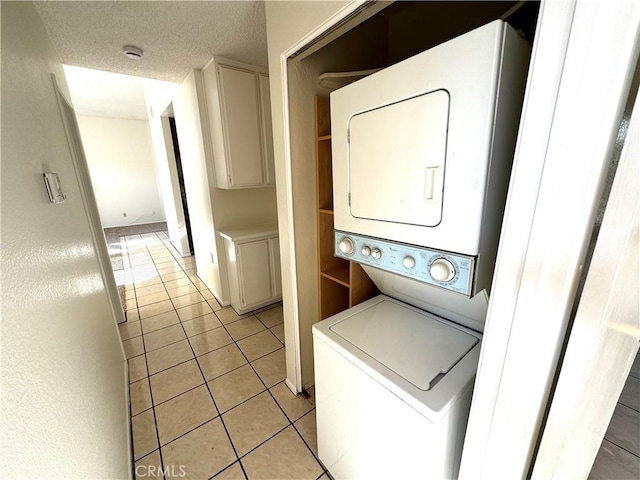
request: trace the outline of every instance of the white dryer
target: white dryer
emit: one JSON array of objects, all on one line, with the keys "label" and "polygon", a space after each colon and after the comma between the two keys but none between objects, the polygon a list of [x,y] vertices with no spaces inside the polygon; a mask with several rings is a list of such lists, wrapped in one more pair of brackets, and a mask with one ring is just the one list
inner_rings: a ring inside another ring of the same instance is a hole
[{"label": "white dryer", "polygon": [[477,366],[512,158],[515,146],[530,49],[507,24],[495,21],[331,93],[331,102],[336,256],[360,263],[383,294],[313,326],[319,458],[335,479],[444,478],[457,477]]},{"label": "white dryer", "polygon": [[[344,242],[339,253],[344,257],[398,274],[409,275],[422,282],[456,291],[470,297],[490,287],[518,129],[530,52],[528,44],[506,23],[497,20],[344,87],[331,93],[332,162],[335,226]],[[349,244],[351,234],[383,239],[423,248],[424,256],[411,263],[390,264],[385,251],[360,258],[350,256],[359,252]],[[428,272],[435,263],[433,275]]]}]

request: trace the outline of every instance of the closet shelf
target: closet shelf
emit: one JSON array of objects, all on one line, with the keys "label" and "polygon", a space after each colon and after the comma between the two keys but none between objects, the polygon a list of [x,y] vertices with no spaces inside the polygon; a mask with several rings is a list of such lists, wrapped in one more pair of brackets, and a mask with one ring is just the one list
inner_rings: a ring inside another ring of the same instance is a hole
[{"label": "closet shelf", "polygon": [[327,318],[370,298],[379,293],[377,288],[359,265],[334,256],[334,224],[331,145],[329,99],[319,96],[315,98],[316,132],[316,161],[318,243],[319,298],[319,316],[320,320]]},{"label": "closet shelf", "polygon": [[345,262],[347,263],[337,265],[325,270],[319,273],[326,278],[327,278],[343,285],[350,288],[349,277],[350,270],[349,262]]}]

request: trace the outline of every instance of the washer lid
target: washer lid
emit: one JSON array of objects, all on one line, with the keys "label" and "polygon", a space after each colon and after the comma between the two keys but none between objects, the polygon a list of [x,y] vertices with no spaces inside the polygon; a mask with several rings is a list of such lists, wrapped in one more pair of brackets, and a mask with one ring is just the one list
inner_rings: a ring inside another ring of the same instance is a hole
[{"label": "washer lid", "polygon": [[477,338],[442,322],[426,313],[420,313],[388,300],[385,300],[332,325],[329,329],[421,390],[428,390],[478,343]]}]

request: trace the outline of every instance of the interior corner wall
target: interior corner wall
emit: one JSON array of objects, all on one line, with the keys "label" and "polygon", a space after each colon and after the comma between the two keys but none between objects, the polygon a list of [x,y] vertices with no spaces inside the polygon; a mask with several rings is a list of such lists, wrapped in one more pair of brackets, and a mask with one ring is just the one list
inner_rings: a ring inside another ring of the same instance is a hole
[{"label": "interior corner wall", "polygon": [[[32,2],[1,2],[1,76],[2,154],[1,201],[2,361],[0,367],[2,385],[1,396],[2,412],[0,434],[1,477],[6,478],[128,478],[130,474],[125,362],[116,325],[102,278],[88,219],[70,152],[51,75],[55,74],[60,88],[68,95],[63,69]],[[43,172],[57,172],[67,199],[61,204],[50,204],[42,178]]]},{"label": "interior corner wall", "polygon": [[[271,100],[277,192],[277,201],[281,257],[286,348],[287,384],[297,390],[313,383],[312,351],[300,343],[305,334],[300,329],[310,330],[309,318],[317,312],[311,311],[311,307],[302,302],[309,296],[303,292],[301,298],[296,277],[310,278],[309,274],[305,276],[304,269],[308,267],[308,260],[300,264],[296,258],[296,245],[299,236],[310,252],[310,243],[314,242],[316,227],[306,233],[301,225],[296,225],[295,210],[291,207],[295,202],[295,192],[290,188],[294,167],[290,164],[285,148],[285,140],[289,135],[290,124],[285,125],[284,116],[285,100],[282,93],[287,89],[282,69],[281,56],[316,28],[349,5],[351,1],[329,2],[266,2],[266,11]],[[310,136],[313,141],[313,128],[295,127],[296,136],[309,152],[309,141],[302,137]],[[300,118],[309,118],[309,106],[293,102],[289,106],[290,110],[303,109]],[[312,153],[311,162],[307,168],[314,174]],[[310,219],[315,222],[315,211]],[[314,286],[309,284],[308,293]]]},{"label": "interior corner wall", "polygon": [[78,116],[78,123],[101,219],[103,227],[125,226],[166,221],[160,197],[148,122],[143,120]]}]

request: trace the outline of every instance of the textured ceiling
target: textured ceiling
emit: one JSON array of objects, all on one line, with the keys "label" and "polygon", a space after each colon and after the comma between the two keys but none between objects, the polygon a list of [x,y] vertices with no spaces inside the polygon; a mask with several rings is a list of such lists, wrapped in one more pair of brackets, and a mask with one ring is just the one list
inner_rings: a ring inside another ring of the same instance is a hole
[{"label": "textured ceiling", "polygon": [[71,96],[71,100],[77,115],[143,120],[147,120],[146,104],[144,94],[144,84],[147,80],[137,77],[65,65],[64,69]]},{"label": "textured ceiling", "polygon": [[[267,66],[267,49],[264,1],[177,1],[37,1],[36,7],[54,45],[64,64],[180,83],[193,68],[202,68],[213,55],[261,66]],[[123,45],[135,45],[145,50],[142,60],[129,60],[122,52]]]}]

